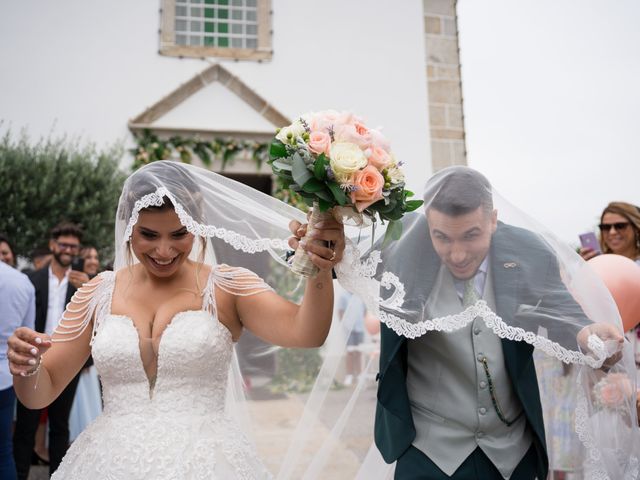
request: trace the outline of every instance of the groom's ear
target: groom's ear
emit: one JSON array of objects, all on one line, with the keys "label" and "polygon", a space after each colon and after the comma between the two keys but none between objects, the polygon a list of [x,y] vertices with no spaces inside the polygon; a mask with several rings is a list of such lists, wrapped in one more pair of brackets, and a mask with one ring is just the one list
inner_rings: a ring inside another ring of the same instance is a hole
[{"label": "groom's ear", "polygon": [[491,233],[494,234],[497,228],[498,214],[497,209],[494,209],[491,214]]}]

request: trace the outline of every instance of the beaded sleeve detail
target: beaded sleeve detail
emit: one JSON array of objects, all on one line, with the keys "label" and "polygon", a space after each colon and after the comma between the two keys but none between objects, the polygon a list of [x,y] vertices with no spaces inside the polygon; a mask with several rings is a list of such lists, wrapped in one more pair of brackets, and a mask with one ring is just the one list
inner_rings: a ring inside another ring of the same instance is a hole
[{"label": "beaded sleeve detail", "polygon": [[92,345],[100,321],[109,314],[115,278],[115,272],[107,271],[101,273],[91,281],[85,284],[76,291],[66,308],[57,326],[54,330],[52,342],[64,342],[74,340],[81,336],[93,320],[93,328],[91,338]]},{"label": "beaded sleeve detail", "polygon": [[234,267],[224,264],[220,264],[213,267],[206,287],[203,296],[203,309],[215,314],[215,286],[230,294],[238,296],[246,296],[253,295],[265,292],[274,292],[273,288],[269,285],[257,275],[248,269],[240,267]]}]

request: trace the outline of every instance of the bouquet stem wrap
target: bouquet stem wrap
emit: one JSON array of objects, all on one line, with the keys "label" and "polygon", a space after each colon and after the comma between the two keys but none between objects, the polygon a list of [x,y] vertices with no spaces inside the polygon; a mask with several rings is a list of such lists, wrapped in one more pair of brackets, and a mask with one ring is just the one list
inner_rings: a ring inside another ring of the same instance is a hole
[{"label": "bouquet stem wrap", "polygon": [[[318,274],[319,269],[311,260],[304,248],[299,246],[296,251],[292,265],[292,270],[293,272],[306,278],[313,278]],[[302,238],[307,239],[307,236],[313,232],[315,224],[321,221],[332,218],[332,214],[331,210],[323,212],[321,211],[317,202],[314,202],[307,229],[307,234]],[[325,242],[318,240],[310,240],[314,242]]]}]

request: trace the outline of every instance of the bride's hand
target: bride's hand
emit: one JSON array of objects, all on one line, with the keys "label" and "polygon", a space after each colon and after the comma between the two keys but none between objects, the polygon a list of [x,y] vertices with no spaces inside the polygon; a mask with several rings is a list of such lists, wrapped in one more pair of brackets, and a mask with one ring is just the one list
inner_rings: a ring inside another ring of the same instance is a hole
[{"label": "bride's hand", "polygon": [[300,240],[306,235],[307,228],[307,224],[302,224],[296,220],[292,220],[289,224],[289,228],[293,236],[289,238],[288,243],[291,248],[295,251],[298,248]]},{"label": "bride's hand", "polygon": [[39,366],[41,360],[41,356],[51,347],[51,341],[49,336],[35,331],[26,327],[19,327],[8,340],[8,345],[7,356],[9,363],[9,368],[12,375],[24,376],[33,373]]},{"label": "bride's hand", "polygon": [[307,224],[302,224],[294,220],[290,221],[289,228],[293,235],[288,242],[289,246],[295,250],[300,246],[305,250],[314,264],[322,270],[330,270],[342,259],[345,247],[344,226],[332,217],[321,221],[315,225],[311,234],[306,238],[307,228]]}]

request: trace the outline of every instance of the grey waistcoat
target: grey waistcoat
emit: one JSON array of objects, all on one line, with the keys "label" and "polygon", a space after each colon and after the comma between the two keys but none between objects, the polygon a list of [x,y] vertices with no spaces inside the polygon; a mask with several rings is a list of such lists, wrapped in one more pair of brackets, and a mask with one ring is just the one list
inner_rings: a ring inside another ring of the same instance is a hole
[{"label": "grey waistcoat", "polygon": [[[506,418],[511,421],[521,413],[523,407],[514,392],[504,362],[501,340],[479,318],[464,328],[452,333],[430,332],[417,339],[408,341],[408,361],[407,386],[416,433],[413,445],[424,453],[447,475],[452,475],[476,447],[480,447],[504,477],[508,479],[531,445],[532,436],[523,413],[509,428],[498,418],[493,405],[484,368],[479,359],[487,357],[496,397]],[[427,305],[429,318],[440,317],[461,312],[463,309],[450,273],[443,264]],[[495,312],[495,298],[490,272],[487,272],[483,298]]]}]

